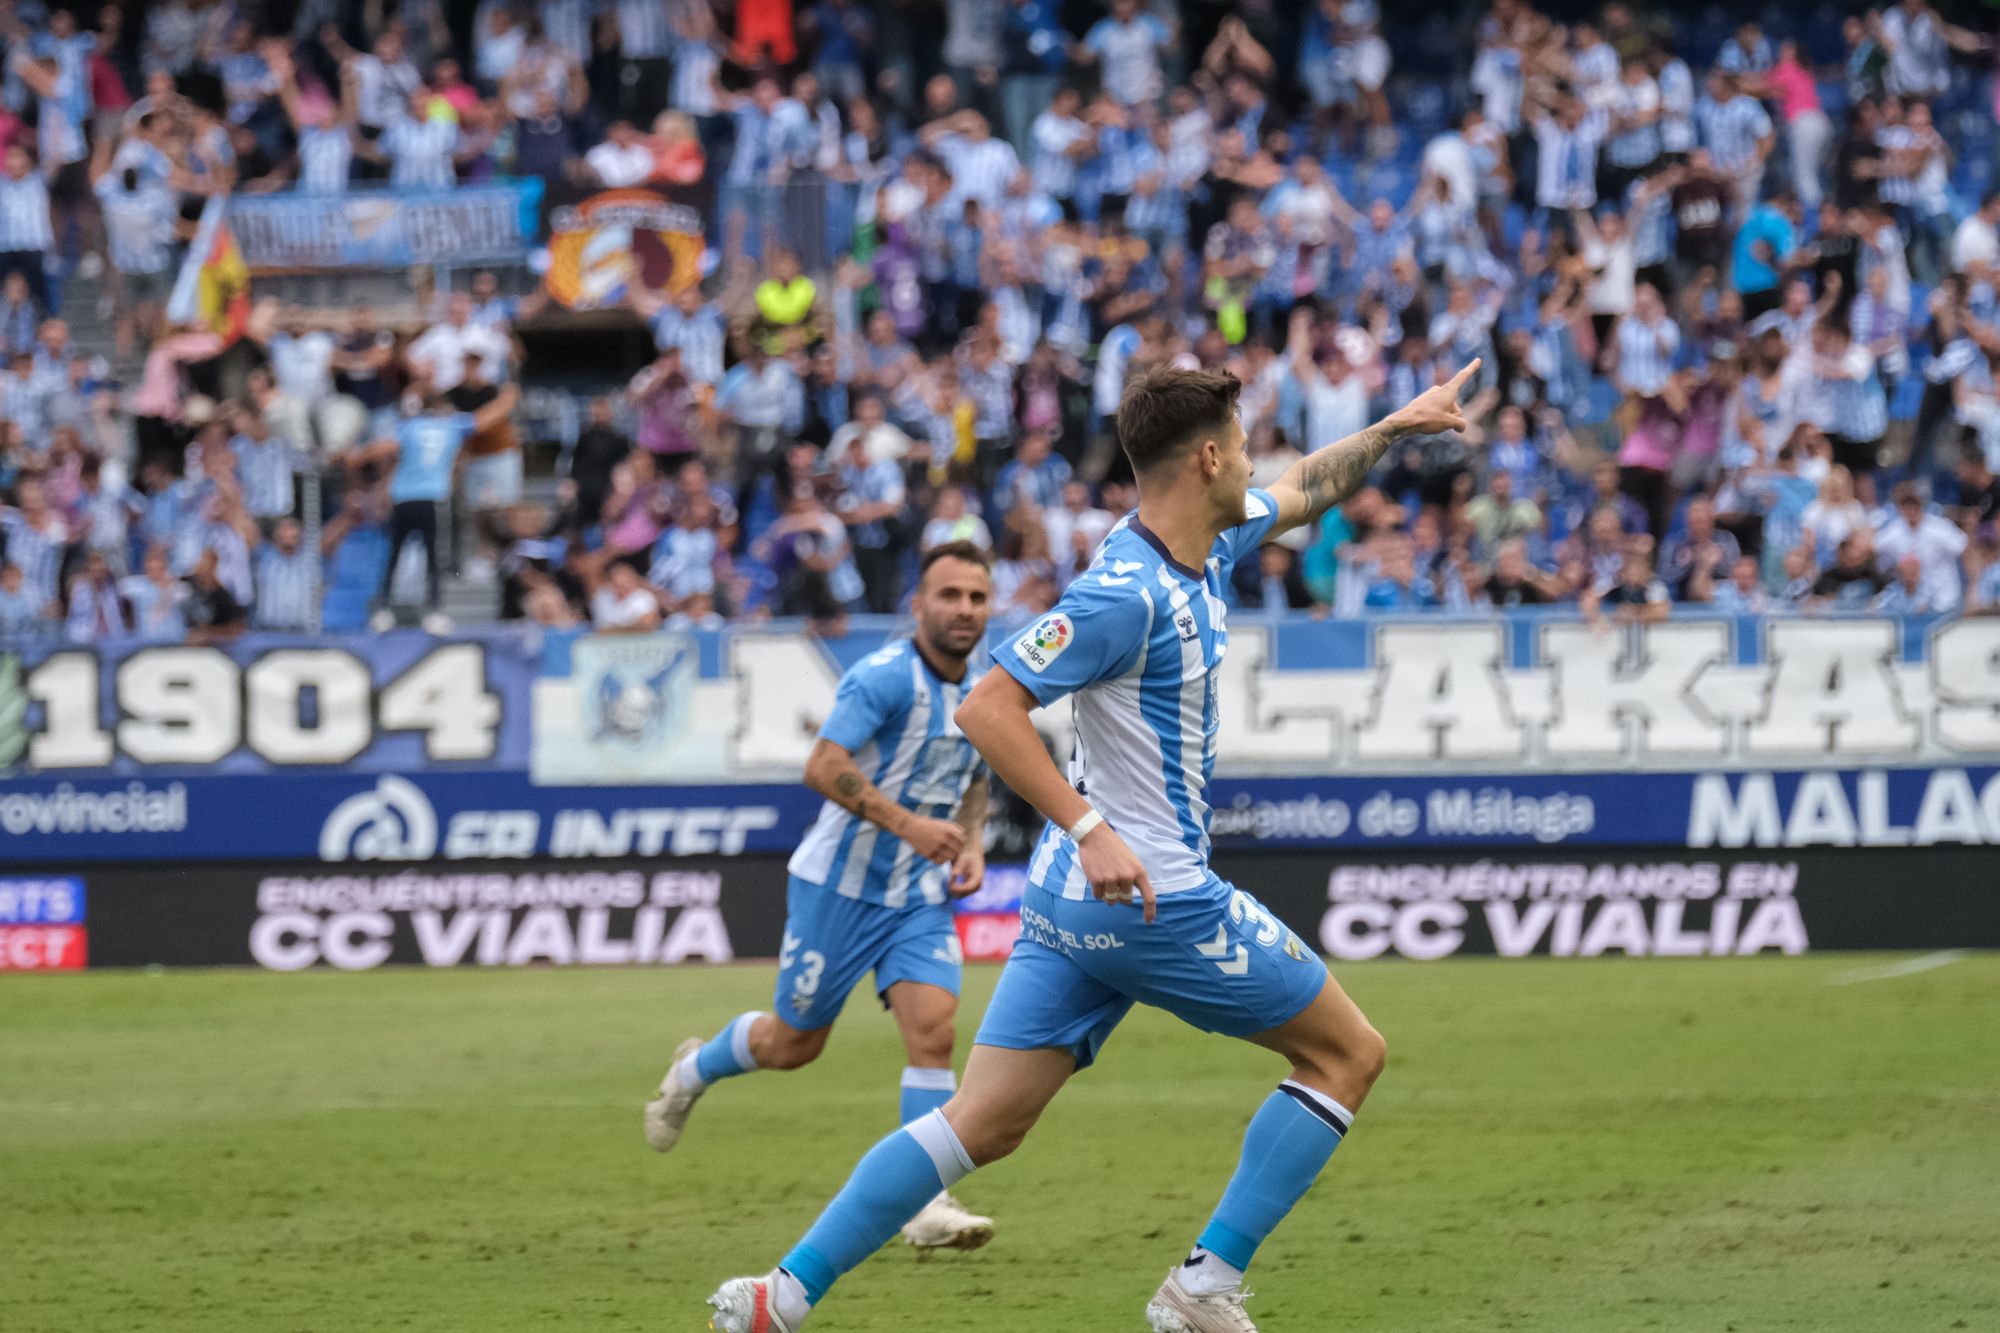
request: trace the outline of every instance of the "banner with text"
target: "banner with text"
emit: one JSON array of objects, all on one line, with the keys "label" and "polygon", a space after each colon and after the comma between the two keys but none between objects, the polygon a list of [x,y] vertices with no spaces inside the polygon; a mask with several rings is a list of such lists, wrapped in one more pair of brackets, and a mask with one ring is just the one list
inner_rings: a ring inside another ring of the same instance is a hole
[{"label": "banner with text", "polygon": [[[1216,688],[1218,772],[1225,775],[1479,774],[1988,763],[2000,755],[2000,620],[1691,618],[1626,632],[1603,633],[1568,615],[1334,622],[1235,616]],[[711,634],[579,639],[536,685],[533,775],[546,784],[775,780],[800,771],[844,669],[903,629],[860,622],[841,640],[821,640],[793,630],[749,628]],[[1065,754],[1069,741],[1066,701],[1041,714],[1048,737]],[[1010,652],[1013,633],[994,633],[995,647]]]},{"label": "banner with text", "polygon": [[[88,967],[257,965],[272,970],[367,970],[382,966],[656,966],[772,959],[782,948],[787,883],[782,857],[695,857],[665,864],[653,859],[477,861],[455,866],[330,868],[310,863],[237,863],[186,868],[109,866],[78,875],[0,878],[0,970],[73,968]],[[1986,853],[1963,848],[1711,855],[1610,848],[1563,856],[1404,855],[1334,863],[1312,856],[1223,852],[1215,867],[1226,880],[1252,888],[1265,907],[1333,966],[1387,956],[1426,961],[1467,954],[1503,957],[1736,957],[1829,950],[1988,948],[2000,946],[2000,918]],[[1004,960],[1020,930],[1022,866],[996,865],[987,890],[956,905],[959,932],[969,961]],[[1130,929],[1145,929],[1134,907]]]},{"label": "banner with text", "polygon": [[285,972],[323,964],[341,970],[366,970],[390,963],[428,966],[665,965],[776,956],[782,940],[786,880],[782,859],[724,860],[698,857],[666,867],[655,861],[600,861],[583,864],[472,864],[444,869],[350,869],[335,873],[312,865],[205,866],[200,874],[153,867],[119,867],[90,875],[91,967],[254,965]]},{"label": "banner with text", "polygon": [[[514,633],[443,641],[413,631],[374,636],[326,637],[247,635],[224,646],[156,645],[127,640],[90,647],[40,644],[0,651],[0,774],[73,778],[177,774],[200,780],[245,773],[410,771],[453,772],[522,771],[528,761],[531,685],[540,663],[531,640]],[[134,797],[140,807],[127,817],[135,826],[156,823],[166,815]],[[0,794],[34,792],[33,786],[9,780]]]},{"label": "banner with text", "polygon": [[463,264],[522,260],[535,241],[543,184],[537,179],[466,185],[447,191],[362,190],[333,195],[282,193],[231,196],[227,216],[245,261],[252,270],[404,267],[415,264]]},{"label": "banner with text", "polygon": [[[141,860],[405,860],[789,852],[819,804],[799,779],[842,670],[904,629],[878,620],[830,641],[784,625],[685,635],[573,636],[504,629],[442,641],[414,633],[317,639],[253,634],[229,645],[0,646],[0,865]],[[1713,848],[2000,845],[2000,620],[1685,620],[1633,635],[1597,635],[1571,619],[1292,624],[1241,616],[1233,627],[1217,691],[1220,719],[1212,830],[1219,849],[1630,846]],[[1001,854],[1023,855],[1035,831],[1003,801]],[[1037,715],[1060,757],[1071,742],[1064,704]]]},{"label": "banner with text", "polygon": [[1831,950],[1982,948],[2000,947],[2000,887],[1990,872],[1991,852],[1957,846],[1885,852],[1811,851],[1774,856],[1739,853],[1704,855],[1611,849],[1569,856],[1479,856],[1463,853],[1336,861],[1306,856],[1218,857],[1218,874],[1239,877],[1277,915],[1311,941],[1330,964],[1388,956],[1430,960],[1456,955],[1721,957]]}]

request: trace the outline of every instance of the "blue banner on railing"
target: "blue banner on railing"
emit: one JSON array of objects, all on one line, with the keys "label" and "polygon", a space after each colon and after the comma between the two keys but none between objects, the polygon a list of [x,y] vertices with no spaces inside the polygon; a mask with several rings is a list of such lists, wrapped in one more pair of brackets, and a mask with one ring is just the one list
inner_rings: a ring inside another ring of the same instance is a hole
[{"label": "blue banner on railing", "polygon": [[[416,633],[317,639],[254,634],[225,647],[132,644],[0,648],[0,863],[57,868],[73,860],[399,860],[790,852],[818,806],[799,778],[843,669],[905,628],[893,621],[860,622],[837,641],[778,624],[688,635],[574,636],[511,627],[442,641]],[[1567,617],[1325,623],[1240,617],[1234,622],[1218,688],[1221,723],[1212,833],[1218,846],[1380,848],[1594,845],[1698,848],[2000,844],[2000,619],[1678,619],[1649,629],[1602,633]],[[1059,757],[1069,748],[1066,705],[1037,715]]]},{"label": "blue banner on railing", "polygon": [[790,852],[818,808],[818,798],[798,784],[709,787],[593,788],[586,792],[534,787],[522,772],[184,777],[105,780],[17,780],[0,787],[0,863],[58,865],[81,861],[222,860],[404,861],[655,856]]},{"label": "blue banner on railing", "polygon": [[531,640],[514,633],[445,642],[413,632],[334,638],[252,634],[220,648],[124,642],[89,647],[35,646],[0,653],[0,771],[73,777],[174,774],[209,780],[220,774],[301,772],[516,771],[525,769],[529,752],[531,685],[539,660]]},{"label": "blue banner on railing", "polygon": [[521,259],[535,242],[543,183],[533,178],[459,187],[448,191],[360,190],[334,195],[287,193],[231,196],[227,216],[248,266],[259,269],[372,267],[491,262]]},{"label": "blue banner on railing", "polygon": [[[816,813],[820,800],[799,783],[563,788],[535,786],[519,772],[473,773],[168,776],[124,779],[12,779],[0,786],[0,863],[54,872],[76,863],[220,860],[390,862],[789,854]],[[1213,833],[1219,849],[1469,849],[1644,846],[1724,849],[2000,845],[2000,768],[1989,766],[1745,773],[1518,774],[1475,781],[1452,777],[1218,779]]]},{"label": "blue banner on railing", "polygon": [[[1334,622],[1236,615],[1217,682],[1218,772],[1225,775],[1489,774],[1971,763],[2000,756],[2000,619],[1684,617],[1646,628],[1594,628],[1570,614]],[[738,629],[719,634],[576,639],[570,652],[552,640],[545,677],[537,682],[532,770],[538,782],[581,785],[596,782],[778,780],[802,768],[843,669],[902,628],[860,622],[840,641],[822,641],[793,629]],[[1040,715],[1060,756],[1068,752],[1067,702]]]}]

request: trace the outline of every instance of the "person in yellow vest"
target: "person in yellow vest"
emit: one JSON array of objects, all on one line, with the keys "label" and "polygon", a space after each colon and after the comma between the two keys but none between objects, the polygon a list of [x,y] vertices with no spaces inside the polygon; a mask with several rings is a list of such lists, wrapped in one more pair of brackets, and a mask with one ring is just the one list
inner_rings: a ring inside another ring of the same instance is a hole
[{"label": "person in yellow vest", "polygon": [[757,285],[753,294],[759,322],[755,334],[772,354],[780,354],[791,339],[787,337],[789,330],[798,329],[805,335],[804,340],[808,345],[817,341],[817,288],[812,279],[803,274],[797,256],[789,250],[776,249],[772,257],[770,275]]}]

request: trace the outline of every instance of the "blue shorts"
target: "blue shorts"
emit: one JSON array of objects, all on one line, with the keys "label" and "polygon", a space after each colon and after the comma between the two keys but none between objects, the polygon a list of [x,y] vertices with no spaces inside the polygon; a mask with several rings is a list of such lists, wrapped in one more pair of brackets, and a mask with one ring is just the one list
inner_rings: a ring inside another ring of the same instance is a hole
[{"label": "blue shorts", "polygon": [[1207,886],[1159,896],[1155,923],[1146,925],[1138,906],[1061,898],[1033,886],[1024,892],[1021,933],[974,1041],[1009,1049],[1065,1048],[1075,1056],[1079,1070],[1092,1063],[1105,1040],[1135,1001],[1160,1008],[1203,1030],[1241,1038],[1283,1025],[1316,999],[1328,977],[1325,966],[1298,936],[1247,893],[1211,876]]},{"label": "blue shorts", "polygon": [[784,939],[774,997],[774,1013],[795,1029],[812,1030],[832,1025],[854,985],[872,968],[878,995],[899,981],[922,982],[958,995],[962,970],[962,951],[949,904],[927,904],[894,909],[850,898],[792,875],[788,883]]}]

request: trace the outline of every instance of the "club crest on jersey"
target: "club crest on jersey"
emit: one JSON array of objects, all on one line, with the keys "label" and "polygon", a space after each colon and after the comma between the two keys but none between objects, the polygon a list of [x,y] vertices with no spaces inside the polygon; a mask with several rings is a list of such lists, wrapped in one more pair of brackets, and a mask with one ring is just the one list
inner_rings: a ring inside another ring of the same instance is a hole
[{"label": "club crest on jersey", "polygon": [[1030,669],[1038,674],[1044,671],[1074,640],[1075,634],[1072,623],[1065,613],[1052,613],[1040,619],[1017,638],[1013,646],[1016,654]]}]

